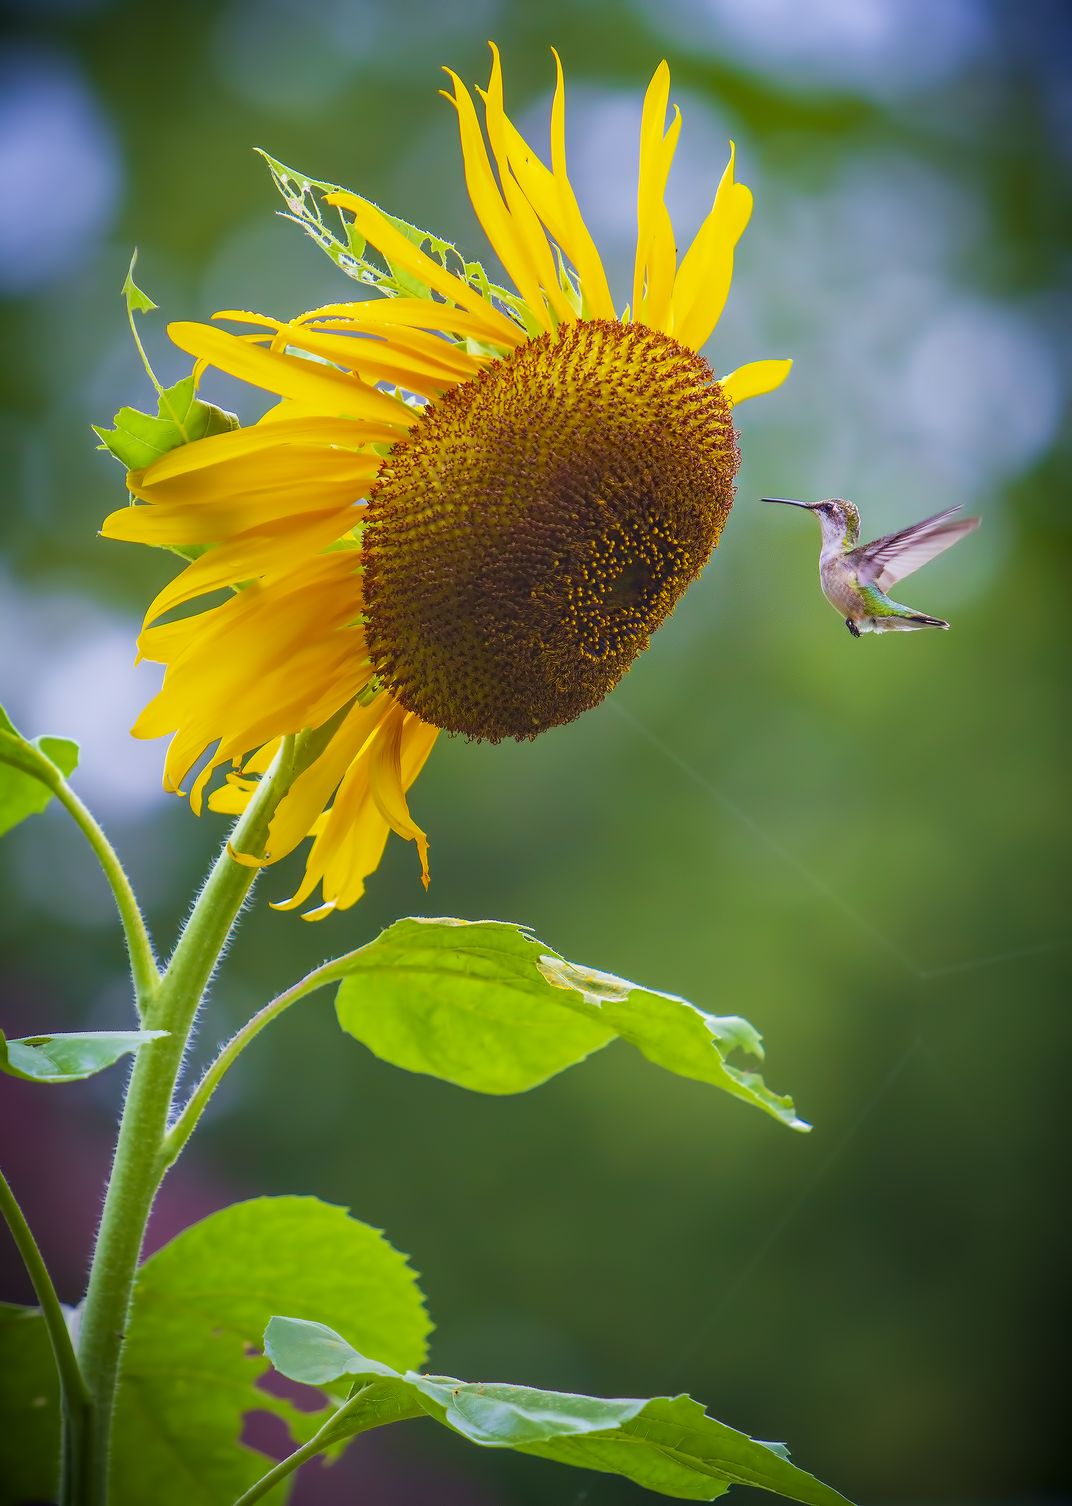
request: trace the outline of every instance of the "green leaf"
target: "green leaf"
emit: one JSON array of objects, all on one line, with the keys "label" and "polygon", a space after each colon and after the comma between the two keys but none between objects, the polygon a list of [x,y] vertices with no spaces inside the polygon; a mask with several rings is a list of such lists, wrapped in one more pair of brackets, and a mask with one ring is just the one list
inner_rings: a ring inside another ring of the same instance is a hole
[{"label": "green leaf", "polygon": [[321,1322],[273,1316],[267,1325],[264,1335],[264,1351],[276,1370],[293,1380],[315,1387],[349,1376],[363,1378],[399,1379],[396,1368],[359,1354],[340,1334]]},{"label": "green leaf", "polygon": [[134,312],[151,312],[156,310],[158,306],[134,281],[133,276],[139,252],[135,249],[132,255],[127,274],[121,292],[127,306],[128,314],[132,316]]},{"label": "green leaf", "polygon": [[196,397],[195,378],[191,375],[159,391],[156,417],[130,407],[123,407],[115,415],[112,429],[93,426],[102,443],[99,448],[108,450],[120,460],[128,471],[140,471],[165,454],[187,443],[238,428],[237,416]]},{"label": "green leaf", "polygon": [[60,1434],[60,1395],[52,1351],[44,1318],[39,1309],[0,1304],[0,1506],[21,1506],[28,1501],[52,1501],[55,1497]]},{"label": "green leaf", "polygon": [[160,1030],[141,1031],[83,1032],[9,1039],[0,1030],[0,1070],[10,1076],[38,1082],[63,1083],[83,1080],[112,1065],[124,1055],[135,1051],[145,1042],[165,1036],[168,1032]]},{"label": "green leaf", "polygon": [[729,1051],[737,1047],[762,1058],[762,1040],[748,1022],[736,1017],[710,1016],[679,997],[639,987],[612,975],[578,967],[557,957],[545,956],[538,963],[542,974],[552,986],[565,990],[569,1007],[594,1012],[622,1038],[637,1048],[648,1060],[680,1076],[709,1083],[761,1109],[797,1131],[811,1128],[796,1115],[792,1099],[769,1091],[759,1074],[743,1070],[725,1061]]},{"label": "green leaf", "polygon": [[0,706],[0,836],[29,816],[43,811],[51,800],[60,777],[67,778],[78,764],[78,744],[68,739],[44,735],[30,742],[19,734],[4,710]]},{"label": "green leaf", "polygon": [[293,1380],[320,1385],[346,1377],[358,1383],[332,1431],[331,1442],[389,1421],[418,1416],[418,1409],[478,1446],[514,1449],[562,1463],[620,1475],[658,1493],[680,1499],[710,1501],[724,1494],[731,1484],[749,1484],[810,1506],[844,1506],[845,1498],[790,1462],[783,1446],[758,1441],[709,1417],[701,1405],[687,1396],[605,1399],[497,1383],[469,1383],[452,1378],[397,1371],[364,1355],[324,1324],[274,1316],[265,1333],[265,1349],[277,1371]]},{"label": "green leaf", "polygon": [[[329,226],[320,200],[323,195],[339,191],[342,186],[310,177],[286,166],[258,148],[287,207],[282,216],[301,227],[345,275],[386,295],[418,297],[433,301],[432,289],[413,274],[384,257],[382,266],[366,254],[366,243],[347,220],[342,220],[343,240]],[[454,244],[382,210],[387,220],[413,244],[490,300],[499,304],[532,334],[538,334],[542,326],[535,322],[521,298],[509,289],[491,282],[480,262],[466,261]]]},{"label": "green leaf", "polygon": [[177,447],[211,435],[222,433],[238,427],[238,420],[235,415],[196,398],[196,379],[192,374],[167,388],[162,387],[153,370],[141,341],[134,315],[154,311],[158,305],[132,280],[138,254],[135,249],[122,290],[132,336],[148,376],[158,394],[157,415],[151,415],[130,407],[122,407],[115,416],[112,429],[92,426],[102,442],[99,448],[108,450],[120,460],[128,471],[139,471]]},{"label": "green leaf", "polygon": [[613,1030],[559,1007],[557,996],[542,977],[537,964],[544,947],[520,928],[495,922],[406,919],[396,922],[353,956],[335,1004],[341,1027],[384,1060],[411,1071],[428,1074],[478,1092],[503,1094],[526,1091],[578,1062],[613,1039]]},{"label": "green leaf", "polygon": [[139,1274],[119,1397],[112,1506],[144,1506],[145,1502],[181,1501],[184,1506],[228,1506],[266,1472],[266,1456],[239,1442],[245,1413],[267,1410],[282,1418],[300,1441],[323,1423],[323,1414],[303,1412],[256,1386],[269,1365],[259,1351],[268,1317],[280,1310],[325,1315],[396,1368],[421,1365],[430,1326],[414,1271],[379,1231],[312,1197],[260,1198],[226,1208],[185,1231],[146,1261]]},{"label": "green leaf", "polygon": [[798,1130],[809,1127],[796,1116],[791,1099],[772,1094],[760,1077],[725,1060],[733,1049],[762,1055],[761,1037],[740,1017],[708,1015],[685,1000],[569,963],[522,927],[499,922],[409,918],[395,923],[350,958],[335,1002],[340,1025],[382,1059],[407,1070],[428,1074],[472,1090],[495,1094],[520,1092],[535,1087],[618,1037],[631,1043],[653,1062],[679,1075],[716,1085]]}]

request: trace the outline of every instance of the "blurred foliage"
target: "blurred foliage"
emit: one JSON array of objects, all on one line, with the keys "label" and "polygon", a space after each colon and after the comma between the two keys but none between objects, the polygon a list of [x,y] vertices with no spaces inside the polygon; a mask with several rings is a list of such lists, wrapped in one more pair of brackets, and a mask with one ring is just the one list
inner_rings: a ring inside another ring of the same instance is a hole
[{"label": "blurred foliage", "polygon": [[[184,375],[162,323],[228,306],[288,314],[349,293],[350,285],[276,209],[276,193],[252,146],[347,185],[483,257],[436,68],[486,77],[486,35],[502,44],[510,108],[543,140],[554,42],[567,65],[571,148],[581,194],[624,300],[640,99],[653,66],[666,54],[685,117],[674,207],[691,229],[706,208],[732,134],[757,201],[713,362],[792,353],[798,365],[784,390],[743,410],[738,502],[713,565],[608,704],[530,745],[487,747],[444,738],[413,796],[434,846],[428,901],[399,842],[358,909],[319,928],[267,911],[294,874],[267,874],[203,1023],[199,1058],[282,985],[409,911],[524,921],[571,955],[754,1021],[767,1039],[771,1072],[817,1129],[803,1138],[615,1047],[530,1095],[493,1100],[399,1072],[340,1044],[327,999],[297,1008],[244,1058],[161,1200],[157,1237],[240,1195],[306,1192],[350,1207],[415,1256],[438,1312],[436,1367],[612,1396],[690,1390],[727,1422],[791,1442],[811,1467],[856,1499],[903,1503],[1058,1500],[1065,1480],[1044,1450],[1058,1350],[1060,1130],[1068,1031],[1062,857],[1067,848],[1062,601],[1067,575],[1067,321],[1069,19],[1053,4],[699,0],[435,6],[415,0],[193,0],[168,24],[136,3],[9,4],[1,57],[8,223],[1,435],[9,480],[0,571],[0,691],[20,725],[82,738],[79,787],[118,840],[165,948],[221,831],[158,793],[160,753],[125,734],[153,674],[129,669],[140,614],[175,562],[94,537],[123,494],[115,462],[95,451],[90,421],[151,400],[117,296],[134,243],[160,310],[140,323],[161,382]],[[15,1035],[131,1024],[110,898],[56,810],[5,838],[3,1027]],[[853,642],[817,592],[814,537],[799,518],[753,505],[761,494],[853,497],[873,535],[960,500],[986,527],[915,580],[912,603],[952,618],[952,633]],[[5,1160],[67,1299],[78,1295],[105,1170],[117,1072],[56,1094],[4,1081]],[[516,1455],[468,1452],[430,1426],[353,1455],[297,1489],[298,1505],[369,1491],[384,1506],[425,1496],[455,1506],[546,1502],[547,1466]],[[593,1477],[564,1506],[640,1501],[635,1487]],[[68,1208],[44,1159],[76,1130]],[[249,394],[219,379],[205,396],[250,418]],[[13,1269],[3,1294],[27,1297]]]}]

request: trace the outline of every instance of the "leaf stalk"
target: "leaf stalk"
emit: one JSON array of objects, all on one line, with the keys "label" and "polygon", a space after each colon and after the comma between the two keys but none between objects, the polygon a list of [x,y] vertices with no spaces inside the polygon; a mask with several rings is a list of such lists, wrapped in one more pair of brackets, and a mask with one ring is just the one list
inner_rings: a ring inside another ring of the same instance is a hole
[{"label": "leaf stalk", "polygon": [[48,1268],[16,1197],[5,1175],[0,1171],[0,1207],[33,1286],[46,1327],[60,1383],[64,1422],[64,1449],[62,1468],[64,1483],[79,1478],[93,1403],[91,1394],[77,1357],[63,1310]]},{"label": "leaf stalk", "polygon": [[308,1460],[325,1451],[336,1439],[336,1428],[358,1405],[369,1386],[362,1386],[341,1405],[310,1440],[278,1463],[240,1497],[235,1501],[234,1506],[252,1506]]},{"label": "leaf stalk", "polygon": [[178,1157],[196,1126],[215,1091],[240,1054],[264,1028],[293,1005],[313,992],[343,976],[357,951],[324,963],[265,1005],[242,1026],[221,1049],[218,1055],[202,1076],[164,1140],[161,1155],[169,1168]]}]

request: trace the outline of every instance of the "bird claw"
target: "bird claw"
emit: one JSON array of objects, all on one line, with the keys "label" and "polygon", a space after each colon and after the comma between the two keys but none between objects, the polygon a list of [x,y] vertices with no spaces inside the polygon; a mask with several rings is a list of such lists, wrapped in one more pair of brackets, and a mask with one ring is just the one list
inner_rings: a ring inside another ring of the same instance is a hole
[{"label": "bird claw", "polygon": [[845,620],[845,624],[851,635],[855,638],[859,638],[861,635],[860,629],[852,619],[847,617]]}]

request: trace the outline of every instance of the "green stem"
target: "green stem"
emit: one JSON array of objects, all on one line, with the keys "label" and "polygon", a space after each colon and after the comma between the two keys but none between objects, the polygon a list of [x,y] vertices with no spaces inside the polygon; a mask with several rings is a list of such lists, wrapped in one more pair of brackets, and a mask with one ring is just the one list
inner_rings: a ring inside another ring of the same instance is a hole
[{"label": "green stem", "polygon": [[0,760],[28,774],[40,783],[64,806],[88,841],[112,890],[123,927],[139,1008],[144,1012],[159,982],[159,973],[155,960],[151,941],[132,888],[119,859],[96,819],[71,788],[60,770],[45,753],[13,731],[0,727]]},{"label": "green stem", "polygon": [[166,1166],[170,1167],[178,1157],[223,1078],[241,1053],[264,1028],[292,1005],[316,990],[344,975],[356,951],[321,965],[263,1007],[225,1044],[216,1058],[206,1070],[164,1140],[162,1154]]},{"label": "green stem", "polygon": [[[127,303],[127,311],[128,321],[133,339],[145,370],[158,395],[163,395],[163,389],[149,361],[136,324],[133,308],[128,298]],[[131,263],[131,273],[136,262],[137,254],[135,250],[134,257]]]},{"label": "green stem", "polygon": [[170,1033],[148,1043],[138,1052],[128,1088],[83,1310],[78,1355],[95,1404],[88,1444],[89,1462],[86,1488],[73,1497],[79,1506],[106,1506],[111,1434],[122,1350],[144,1234],[152,1204],[168,1164],[161,1152],[177,1079],[193,1022],[210,978],[259,869],[236,861],[232,853],[261,855],[269,822],[293,775],[294,739],[286,739],[271,770],[263,779],[214,866],[194,906],[147,1013],[147,1023]]},{"label": "green stem", "polygon": [[123,928],[139,1012],[145,1015],[160,982],[160,975],[155,958],[151,939],[131,884],[114,849],[96,819],[61,776],[53,786],[56,797],[72,817],[89,843],[111,888]]},{"label": "green stem", "polygon": [[364,1400],[365,1385],[337,1409],[319,1431],[307,1442],[277,1464],[240,1497],[235,1501],[234,1506],[252,1506],[305,1462],[325,1450],[335,1441],[338,1425]]},{"label": "green stem", "polygon": [[0,1207],[30,1278],[42,1312],[60,1381],[65,1433],[63,1472],[65,1481],[76,1477],[79,1473],[92,1404],[91,1396],[76,1355],[60,1301],[37,1243],[6,1177],[0,1171]]}]

